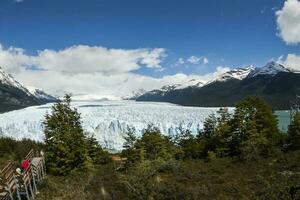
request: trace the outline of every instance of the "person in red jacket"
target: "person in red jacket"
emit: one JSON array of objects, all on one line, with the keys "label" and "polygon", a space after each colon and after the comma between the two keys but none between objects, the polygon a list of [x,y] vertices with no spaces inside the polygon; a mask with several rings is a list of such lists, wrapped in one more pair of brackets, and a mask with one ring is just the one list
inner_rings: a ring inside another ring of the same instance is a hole
[{"label": "person in red jacket", "polygon": [[21,162],[21,166],[24,171],[28,170],[30,166],[30,164],[28,160],[24,160]]}]

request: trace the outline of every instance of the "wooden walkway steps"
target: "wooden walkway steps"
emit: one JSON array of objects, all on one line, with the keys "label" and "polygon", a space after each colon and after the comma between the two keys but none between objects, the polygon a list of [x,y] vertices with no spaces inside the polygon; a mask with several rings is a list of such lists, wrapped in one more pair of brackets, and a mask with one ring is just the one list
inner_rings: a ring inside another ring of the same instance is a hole
[{"label": "wooden walkway steps", "polygon": [[31,149],[28,154],[25,156],[24,161],[29,162],[29,167],[22,172],[11,162],[7,162],[9,163],[0,171],[0,200],[20,200],[23,195],[27,200],[34,199],[34,198],[38,191],[37,188],[37,184],[41,182],[45,178],[46,174],[45,165],[45,161],[43,153],[38,153]]}]

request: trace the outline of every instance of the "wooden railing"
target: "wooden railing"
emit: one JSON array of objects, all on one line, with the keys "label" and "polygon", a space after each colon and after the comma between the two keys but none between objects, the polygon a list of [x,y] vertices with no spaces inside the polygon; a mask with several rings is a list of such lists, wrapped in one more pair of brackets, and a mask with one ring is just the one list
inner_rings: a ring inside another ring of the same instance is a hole
[{"label": "wooden railing", "polygon": [[46,176],[45,165],[45,160],[43,154],[38,155],[32,148],[23,160],[27,160],[30,164],[29,168],[20,173],[12,162],[8,162],[8,163],[0,172],[0,200],[8,200],[8,199],[12,200],[16,199],[21,200],[22,195],[28,200],[33,199],[37,193],[37,184],[43,180]]}]

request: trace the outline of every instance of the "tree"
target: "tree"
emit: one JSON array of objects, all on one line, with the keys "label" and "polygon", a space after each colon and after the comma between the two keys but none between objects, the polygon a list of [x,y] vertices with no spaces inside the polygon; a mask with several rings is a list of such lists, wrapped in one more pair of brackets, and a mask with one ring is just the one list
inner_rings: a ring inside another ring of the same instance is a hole
[{"label": "tree", "polygon": [[215,135],[217,124],[217,119],[215,115],[216,114],[210,114],[205,120],[203,126],[203,130],[199,130],[198,135],[199,140],[201,138],[209,139],[210,138],[214,135]]},{"label": "tree", "polygon": [[217,112],[217,124],[214,137],[215,145],[216,150],[215,151],[217,156],[220,157],[224,157],[228,155],[230,155],[230,150],[229,143],[228,143],[231,139],[231,130],[232,132],[231,123],[232,118],[231,115],[229,113],[227,108],[220,108]]},{"label": "tree", "polygon": [[205,144],[205,154],[208,155],[208,152],[214,152],[216,156],[221,157],[227,156],[229,154],[228,145],[228,140],[230,140],[231,132],[231,122],[232,118],[230,114],[229,113],[227,108],[221,108],[217,111],[217,115],[213,114],[209,115],[209,116],[206,120],[205,118],[204,126],[203,130],[199,132],[198,138],[200,143],[202,143],[201,142]]},{"label": "tree", "polygon": [[139,142],[140,145],[145,152],[145,159],[154,160],[159,158],[162,159],[168,159],[172,156],[171,155],[172,152],[168,151],[168,149],[169,145],[168,140],[165,136],[161,135],[160,130],[152,125],[147,125],[149,126],[145,129],[143,134]]},{"label": "tree", "polygon": [[106,164],[110,162],[111,162],[111,158],[108,152],[103,150],[103,149],[94,136],[94,135],[91,136],[86,138],[86,142],[87,146],[88,154],[91,159],[91,160],[93,163],[94,164]]},{"label": "tree", "polygon": [[127,157],[127,165],[137,162],[147,160],[154,160],[158,159],[167,160],[173,157],[175,153],[175,146],[173,142],[167,137],[162,135],[159,129],[150,124],[145,130],[141,138],[136,139],[134,135],[133,129],[128,129],[127,137],[125,137],[125,142],[124,147],[126,148],[122,151],[122,155]]},{"label": "tree", "polygon": [[127,130],[125,138],[124,136],[125,141],[123,145],[123,148],[126,150],[133,148],[134,145],[137,139],[137,137],[135,135],[136,131],[134,127],[127,127]]},{"label": "tree", "polygon": [[294,116],[293,117],[292,121],[288,128],[288,149],[292,150],[296,150],[300,149],[300,112],[296,112]]},{"label": "tree", "polygon": [[136,132],[135,128],[131,127],[127,127],[127,130],[125,138],[124,136],[125,141],[123,145],[122,156],[127,158],[127,162],[126,163],[127,166],[138,161],[143,160],[144,156],[143,150],[140,144],[138,144],[138,140],[136,136],[135,137]]},{"label": "tree", "polygon": [[[264,101],[257,97],[249,97],[237,104],[234,114],[232,125],[232,129],[231,152],[237,154],[241,153],[242,151],[252,153],[258,152],[259,155],[268,156],[272,151],[274,146],[278,144],[279,136],[279,131],[277,125],[277,119],[272,110]],[[251,151],[245,149],[253,149]],[[251,156],[245,156],[248,157],[253,157]]]},{"label": "tree", "polygon": [[[184,160],[185,159],[197,159],[203,157],[204,149],[204,145],[193,135],[192,135],[191,131],[187,129],[188,130],[181,129],[180,137],[179,140],[178,145],[182,151]],[[181,153],[180,151],[177,153]]]},{"label": "tree", "polygon": [[43,122],[44,126],[45,141],[46,147],[46,156],[49,172],[56,175],[65,175],[76,169],[84,169],[88,168],[91,163],[91,160],[88,154],[88,151],[86,143],[86,137],[83,131],[81,123],[80,116],[76,108],[71,108],[71,99],[70,95],[65,95],[64,100],[53,105],[51,109],[51,114],[46,114],[45,121]]}]

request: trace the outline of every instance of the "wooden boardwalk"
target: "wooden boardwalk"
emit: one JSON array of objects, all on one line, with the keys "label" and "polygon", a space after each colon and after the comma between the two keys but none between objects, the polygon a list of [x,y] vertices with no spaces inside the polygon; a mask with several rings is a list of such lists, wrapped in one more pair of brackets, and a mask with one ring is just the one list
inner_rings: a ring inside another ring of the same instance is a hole
[{"label": "wooden boardwalk", "polygon": [[38,193],[37,185],[42,182],[46,175],[45,165],[45,161],[43,153],[38,153],[33,150],[29,150],[31,151],[27,154],[22,162],[23,169],[22,170],[14,165],[12,162],[8,162],[2,169],[0,172],[0,200],[16,200],[14,199],[20,200],[25,198],[26,200],[34,199],[36,194]]}]

